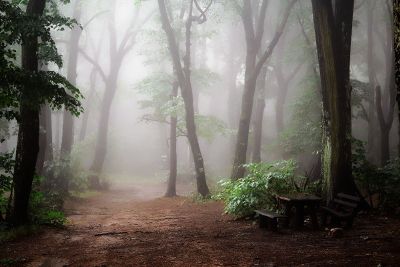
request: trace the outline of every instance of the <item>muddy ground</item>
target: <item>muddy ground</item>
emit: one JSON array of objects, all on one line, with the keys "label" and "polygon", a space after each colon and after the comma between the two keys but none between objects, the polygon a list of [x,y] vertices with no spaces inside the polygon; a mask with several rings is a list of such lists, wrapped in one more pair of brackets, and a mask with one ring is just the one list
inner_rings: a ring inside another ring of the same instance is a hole
[{"label": "muddy ground", "polygon": [[341,238],[328,237],[326,230],[314,231],[307,228],[301,231],[285,230],[275,233],[259,229],[253,221],[235,220],[231,217],[223,214],[223,204],[211,201],[202,203],[196,202],[191,198],[181,197],[170,199],[162,198],[164,185],[125,185],[115,186],[109,191],[89,198],[71,200],[65,204],[69,222],[65,229],[45,228],[38,234],[0,245],[0,257],[3,263],[14,263],[13,266],[300,266],[386,266],[400,266],[400,221],[392,218],[364,216],[358,216],[353,229],[345,232]]}]

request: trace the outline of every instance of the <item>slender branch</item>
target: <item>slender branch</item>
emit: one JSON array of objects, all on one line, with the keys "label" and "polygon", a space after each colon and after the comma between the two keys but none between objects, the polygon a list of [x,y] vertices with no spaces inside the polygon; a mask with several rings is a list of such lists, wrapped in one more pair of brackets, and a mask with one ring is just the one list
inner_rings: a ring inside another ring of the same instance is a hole
[{"label": "slender branch", "polygon": [[198,21],[197,19],[198,24],[200,24],[204,23],[207,19],[207,18],[205,14],[208,10],[213,2],[213,0],[210,0],[209,4],[207,6],[203,11],[200,6],[201,5],[199,5],[197,0],[194,0],[195,5],[198,10],[200,13],[199,17],[198,15]]},{"label": "slender branch", "polygon": [[267,5],[268,7],[268,2],[267,0],[263,0],[262,5],[260,10],[260,14],[258,20],[257,20],[255,36],[255,44],[256,48],[254,48],[258,51],[261,45],[261,42],[263,38],[264,30],[264,24],[266,15]]},{"label": "slender branch", "polygon": [[280,38],[287,23],[290,12],[293,6],[297,0],[292,0],[288,5],[284,13],[282,21],[277,30],[271,42],[266,50],[257,63],[255,67],[254,71],[252,75],[254,79],[256,78],[266,60],[269,58],[273,51]]},{"label": "slender branch", "polygon": [[107,78],[103,70],[98,63],[87,54],[83,49],[79,48],[78,50],[81,55],[96,68],[102,78],[105,83],[107,82]]},{"label": "slender branch", "polygon": [[84,29],[95,19],[103,14],[110,12],[108,11],[101,11],[103,12],[99,12],[90,18],[82,27]]}]

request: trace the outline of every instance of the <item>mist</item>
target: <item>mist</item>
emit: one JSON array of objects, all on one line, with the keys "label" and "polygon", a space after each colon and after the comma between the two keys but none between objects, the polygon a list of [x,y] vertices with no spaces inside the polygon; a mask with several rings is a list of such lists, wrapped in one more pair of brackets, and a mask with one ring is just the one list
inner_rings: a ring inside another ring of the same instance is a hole
[{"label": "mist", "polygon": [[[172,266],[205,266],[237,264],[241,266],[270,262],[265,256],[250,257],[248,244],[267,242],[255,226],[246,226],[248,220],[260,220],[259,226],[288,233],[287,237],[273,237],[274,248],[293,242],[303,248],[303,241],[312,245],[326,242],[326,238],[313,231],[301,241],[291,234],[300,229],[329,230],[328,237],[342,236],[342,230],[353,226],[353,219],[374,209],[374,215],[361,217],[362,225],[353,236],[378,231],[367,227],[386,215],[388,210],[394,211],[386,227],[395,229],[398,225],[400,126],[399,90],[397,86],[397,4],[387,0],[247,0],[243,1],[205,0],[43,0],[13,1],[3,0],[1,4],[2,74],[0,101],[0,235],[3,220],[7,230],[27,224],[67,226],[60,235],[77,238],[67,241],[67,256],[62,257],[55,251],[50,258],[37,260],[38,250],[34,250],[32,258],[46,266],[71,265],[89,266],[108,263],[120,265],[128,254],[119,251],[114,255],[108,246],[122,244],[128,234],[133,245],[156,243],[162,251],[153,253],[155,260],[145,258],[149,245],[139,251],[132,265],[160,266],[167,257]],[[241,242],[238,255],[228,260],[223,253],[215,255],[213,245],[229,251],[230,245],[217,240],[240,242],[234,238],[243,235],[248,242]],[[82,242],[98,242],[95,250],[87,253],[90,260],[72,260],[75,240],[82,249],[88,247]],[[281,250],[274,259],[278,265],[321,264],[295,255],[290,261]],[[195,258],[190,242],[197,239],[205,254]],[[355,246],[354,254],[376,249],[374,244]],[[17,244],[15,257],[24,254],[24,247],[33,240]],[[362,265],[370,262],[365,258],[337,263]],[[153,232],[171,240],[171,246],[152,237]],[[346,246],[334,249],[339,255],[346,254]],[[176,252],[177,244],[187,244],[182,253]],[[329,249],[318,251],[317,258],[323,258]],[[392,243],[382,241],[381,245],[391,251]],[[343,201],[349,205],[344,211],[338,208]],[[327,215],[333,227],[325,228]],[[200,229],[213,237],[202,237]],[[296,206],[299,200],[299,195],[305,206]],[[197,230],[193,222],[203,221]],[[96,252],[107,256],[95,258]],[[166,254],[181,255],[172,259]],[[345,230],[344,237],[353,240]]]}]

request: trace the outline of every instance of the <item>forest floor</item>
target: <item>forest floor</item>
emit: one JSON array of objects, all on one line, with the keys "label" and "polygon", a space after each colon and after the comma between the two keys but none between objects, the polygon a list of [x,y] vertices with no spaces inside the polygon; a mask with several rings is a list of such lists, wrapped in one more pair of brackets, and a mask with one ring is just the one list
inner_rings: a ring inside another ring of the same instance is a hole
[{"label": "forest floor", "polygon": [[400,266],[400,220],[382,217],[358,216],[353,229],[345,232],[341,238],[330,238],[325,230],[315,231],[306,228],[302,231],[282,230],[276,233],[260,229],[252,220],[235,220],[231,217],[223,214],[223,204],[214,201],[198,202],[189,197],[161,198],[165,185],[130,185],[124,184],[107,192],[80,199],[74,199],[65,204],[69,223],[64,229],[46,228],[34,235],[21,238],[0,245],[0,262],[14,266],[196,266],[380,266]]}]

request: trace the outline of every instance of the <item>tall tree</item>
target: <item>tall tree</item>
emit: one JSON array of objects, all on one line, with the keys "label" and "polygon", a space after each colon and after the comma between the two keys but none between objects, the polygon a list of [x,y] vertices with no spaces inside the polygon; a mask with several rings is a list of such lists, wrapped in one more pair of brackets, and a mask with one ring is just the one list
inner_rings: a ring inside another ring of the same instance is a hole
[{"label": "tall tree", "polygon": [[109,72],[107,76],[97,62],[92,59],[82,50],[80,50],[83,56],[94,65],[97,69],[105,84],[105,90],[101,104],[100,117],[95,148],[95,156],[90,169],[94,173],[90,178],[91,187],[96,188],[101,188],[99,176],[102,171],[107,151],[108,133],[110,114],[111,108],[117,89],[117,81],[122,64],[125,57],[135,44],[135,39],[140,30],[153,14],[153,11],[140,21],[140,4],[135,10],[134,16],[127,30],[119,43],[117,41],[117,31],[115,23],[116,14],[114,9],[112,15],[112,19],[108,26],[110,35],[109,42],[109,47],[110,63]]},{"label": "tall tree", "polygon": [[[68,45],[68,54],[67,77],[68,81],[76,87],[77,75],[77,69],[79,50],[79,41],[81,36],[82,30],[79,26],[75,26],[71,31],[70,39]],[[69,158],[72,148],[74,140],[74,120],[73,116],[69,111],[65,110],[63,114],[62,138],[61,143],[61,156],[65,161]],[[74,4],[73,13],[73,18],[79,22],[81,18],[81,0],[76,0]]]},{"label": "tall tree", "polygon": [[[253,10],[255,9],[251,1],[244,1],[241,16],[246,38],[246,50],[245,77],[244,92],[242,97],[241,112],[236,144],[235,151],[235,155],[231,177],[233,179],[237,179],[243,177],[245,172],[244,164],[246,163],[247,151],[250,125],[257,79],[265,62],[271,55],[282,34],[292,8],[296,0],[291,0],[284,12],[281,23],[279,25],[272,40],[265,51],[261,55],[257,61],[257,55],[259,52],[264,32],[264,23],[268,0],[263,0],[260,9],[259,14],[253,16]],[[254,17],[257,20],[254,22]]]},{"label": "tall tree", "polygon": [[394,27],[394,31],[393,46],[395,50],[395,78],[396,76],[395,84],[397,88],[397,95],[396,100],[397,98],[398,114],[399,125],[398,128],[398,137],[399,141],[398,148],[398,155],[400,158],[400,89],[399,85],[400,81],[400,76],[399,72],[400,66],[400,19],[399,21],[400,13],[400,1],[398,0],[394,0],[393,3],[393,9]]},{"label": "tall tree", "polygon": [[184,101],[185,111],[185,119],[187,130],[187,134],[191,149],[195,166],[197,186],[197,189],[200,194],[204,196],[209,195],[209,190],[206,181],[204,163],[197,135],[196,131],[194,107],[193,104],[193,93],[191,81],[191,72],[190,68],[191,54],[191,29],[192,25],[195,20],[201,23],[205,21],[205,11],[201,11],[201,15],[197,17],[193,15],[193,5],[195,4],[200,9],[196,0],[190,0],[188,16],[185,27],[185,49],[186,53],[183,59],[184,61],[184,66],[182,66],[179,49],[174,32],[169,20],[166,7],[164,0],[158,0],[158,4],[160,12],[163,28],[166,33],[168,41],[168,44],[178,82],[181,89],[181,94]]},{"label": "tall tree", "polygon": [[[39,147],[39,111],[37,107],[33,107],[28,103],[32,100],[29,97],[29,91],[35,88],[25,87],[22,92],[20,110],[20,117],[16,157],[16,161],[14,171],[14,201],[11,215],[11,220],[13,224],[18,225],[28,222],[28,204],[31,191]],[[24,36],[22,48],[22,68],[27,71],[33,73],[38,73],[38,34]],[[26,14],[33,16],[41,16],[44,12],[46,0],[30,0],[27,5]]]},{"label": "tall tree", "polygon": [[356,193],[356,188],[352,174],[351,151],[351,88],[349,76],[350,58],[354,0],[312,0],[314,23],[316,38],[320,71],[322,96],[323,102],[323,173],[325,185],[325,192],[328,200],[332,199],[334,195],[340,192],[352,193]]},{"label": "tall tree", "polygon": [[380,38],[385,54],[386,74],[384,84],[384,92],[382,95],[380,86],[375,86],[376,98],[376,109],[380,130],[380,147],[381,149],[380,162],[383,166],[390,158],[390,130],[391,130],[394,118],[394,112],[396,101],[396,95],[395,72],[394,65],[395,63],[393,43],[393,25],[392,8],[388,1],[386,1],[386,11],[388,17],[386,20],[386,38]]}]

